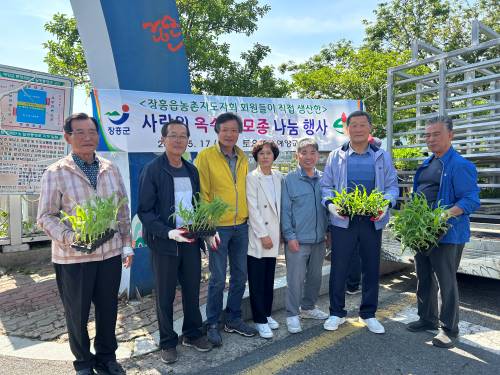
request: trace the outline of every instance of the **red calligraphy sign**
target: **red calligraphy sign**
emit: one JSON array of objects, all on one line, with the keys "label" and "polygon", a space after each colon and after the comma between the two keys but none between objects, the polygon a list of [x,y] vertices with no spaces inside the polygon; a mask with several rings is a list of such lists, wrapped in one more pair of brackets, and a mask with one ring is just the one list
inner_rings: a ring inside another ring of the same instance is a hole
[{"label": "red calligraphy sign", "polygon": [[183,45],[183,40],[177,40],[179,41],[174,40],[180,38],[182,34],[180,30],[180,26],[175,19],[168,15],[165,15],[163,18],[153,22],[143,22],[142,29],[150,29],[151,33],[153,34],[152,38],[155,43],[166,43],[168,49],[172,52],[177,52]]}]

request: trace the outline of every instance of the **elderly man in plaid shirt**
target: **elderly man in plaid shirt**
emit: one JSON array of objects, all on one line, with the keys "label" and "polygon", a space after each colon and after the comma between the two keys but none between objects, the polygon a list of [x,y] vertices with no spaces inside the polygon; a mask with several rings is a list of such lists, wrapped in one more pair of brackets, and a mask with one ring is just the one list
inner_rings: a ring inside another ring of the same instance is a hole
[{"label": "elderly man in plaid shirt", "polygon": [[[80,204],[95,196],[108,197],[115,193],[119,199],[127,197],[125,187],[118,168],[109,161],[94,154],[99,141],[97,120],[82,113],[72,115],[65,120],[64,129],[64,139],[72,146],[72,153],[48,167],[42,178],[37,222],[52,240],[52,259],[55,268],[57,284],[64,308],[69,337],[70,348],[75,357],[74,366],[77,374],[125,374],[124,370],[116,361],[117,342],[115,332],[117,314],[118,294],[121,276],[122,262],[126,268],[131,267],[133,255],[131,243],[129,210],[127,205],[122,205],[118,213],[118,233],[90,254],[80,252],[71,247],[76,235],[68,223],[60,221],[60,210],[74,215],[76,204]],[[96,355],[90,353],[90,343],[87,326],[91,302],[95,305],[96,334],[94,344]]]}]

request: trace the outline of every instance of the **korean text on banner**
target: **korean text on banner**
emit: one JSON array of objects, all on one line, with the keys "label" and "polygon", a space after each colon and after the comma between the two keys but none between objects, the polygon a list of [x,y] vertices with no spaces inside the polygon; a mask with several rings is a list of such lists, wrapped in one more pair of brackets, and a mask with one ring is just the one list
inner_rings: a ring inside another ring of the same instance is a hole
[{"label": "korean text on banner", "polygon": [[159,152],[163,149],[161,142],[161,127],[170,120],[177,119],[189,125],[191,136],[187,151],[196,152],[212,144],[218,139],[214,130],[215,118],[220,114],[226,112],[234,112],[243,119],[243,131],[237,144],[245,151],[249,151],[258,139],[274,139],[282,151],[295,151],[297,140],[304,137],[312,137],[316,139],[321,151],[328,151],[337,147],[346,140],[343,130],[343,123],[349,113],[360,108],[361,104],[358,100],[343,100],[283,99],[176,94],[107,89],[94,91],[94,113],[99,119],[102,133],[100,151]]}]

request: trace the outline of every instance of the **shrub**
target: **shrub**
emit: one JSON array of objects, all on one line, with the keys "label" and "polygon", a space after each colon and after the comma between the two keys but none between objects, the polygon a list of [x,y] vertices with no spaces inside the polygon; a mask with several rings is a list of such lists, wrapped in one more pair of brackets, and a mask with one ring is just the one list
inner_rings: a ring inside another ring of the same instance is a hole
[{"label": "shrub", "polygon": [[402,148],[400,149],[393,149],[392,154],[394,161],[395,168],[399,170],[416,170],[420,162],[417,161],[399,160],[400,159],[406,159],[422,157],[423,155],[420,149],[416,148]]},{"label": "shrub", "polygon": [[0,209],[0,238],[8,237],[9,235],[9,216],[8,212],[2,209]]}]

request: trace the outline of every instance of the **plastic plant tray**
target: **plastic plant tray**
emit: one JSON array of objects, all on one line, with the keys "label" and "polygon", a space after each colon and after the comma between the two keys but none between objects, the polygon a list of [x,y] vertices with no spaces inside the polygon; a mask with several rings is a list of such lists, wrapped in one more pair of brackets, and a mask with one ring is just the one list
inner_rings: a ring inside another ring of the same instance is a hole
[{"label": "plastic plant tray", "polygon": [[215,229],[211,230],[201,231],[193,232],[189,231],[184,234],[183,236],[186,238],[191,239],[195,239],[213,236],[215,235],[216,231]]},{"label": "plastic plant tray", "polygon": [[78,243],[74,243],[70,246],[78,251],[83,252],[89,254],[93,253],[97,248],[114,237],[114,236],[117,231],[112,229],[107,229],[103,234],[103,235],[91,243],[90,244]]}]

